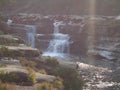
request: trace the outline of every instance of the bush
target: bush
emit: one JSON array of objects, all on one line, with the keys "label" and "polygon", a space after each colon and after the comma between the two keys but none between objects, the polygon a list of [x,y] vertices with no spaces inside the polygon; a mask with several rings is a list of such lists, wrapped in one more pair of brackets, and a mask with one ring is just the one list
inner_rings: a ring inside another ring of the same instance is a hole
[{"label": "bush", "polygon": [[61,77],[64,81],[63,82],[63,83],[65,90],[82,90],[84,84],[83,81],[79,76],[79,75],[75,69],[64,67],[58,67],[58,68],[54,70],[54,74]]},{"label": "bush", "polygon": [[21,51],[11,50],[4,46],[3,46],[1,47],[0,48],[0,57],[9,57],[13,58],[18,57],[24,57],[24,53],[20,52]]},{"label": "bush", "polygon": [[20,60],[20,62],[23,66],[28,67],[34,68],[37,64],[37,63],[33,61],[27,60],[23,58],[24,59]]},{"label": "bush", "polygon": [[33,85],[36,81],[36,76],[34,71],[30,69],[29,70],[28,78],[29,80]]},{"label": "bush", "polygon": [[[16,40],[7,38],[1,37],[0,40],[0,44],[3,45],[7,45],[18,46],[19,45],[21,41]],[[1,32],[0,32],[1,35],[3,33]]]},{"label": "bush", "polygon": [[16,74],[12,73],[5,72],[1,71],[0,74],[0,80],[3,82],[15,82],[17,79],[18,78]]},{"label": "bush", "polygon": [[11,49],[10,54],[11,52],[10,57],[14,58],[17,57],[24,57],[26,55],[22,52],[17,50],[12,50]]},{"label": "bush", "polygon": [[63,81],[60,77],[56,77],[58,78],[53,82],[43,82],[37,85],[37,90],[63,90]]},{"label": "bush", "polygon": [[59,61],[58,63],[57,59],[51,57],[47,57],[46,59],[45,57],[45,63],[50,66],[55,67],[59,65]]},{"label": "bush", "polygon": [[2,46],[1,48],[0,46],[0,57],[5,57],[9,56],[10,52],[9,54],[9,49],[6,47]]},{"label": "bush", "polygon": [[58,78],[53,82],[53,86],[57,88],[59,90],[63,89],[64,88],[63,81],[60,77],[56,77]]},{"label": "bush", "polygon": [[5,84],[0,81],[0,90],[14,90],[14,85]]},{"label": "bush", "polygon": [[60,77],[56,77],[58,78],[53,82],[52,83],[48,82],[43,82],[37,85],[37,90],[63,90],[63,82],[61,78]]}]

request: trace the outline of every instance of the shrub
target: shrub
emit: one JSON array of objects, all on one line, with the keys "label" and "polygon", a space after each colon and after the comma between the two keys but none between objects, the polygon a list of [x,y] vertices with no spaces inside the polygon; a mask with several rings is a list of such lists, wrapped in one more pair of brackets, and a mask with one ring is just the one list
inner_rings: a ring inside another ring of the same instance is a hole
[{"label": "shrub", "polygon": [[48,82],[43,82],[37,85],[37,90],[63,90],[63,82],[61,78],[60,77],[56,77],[58,78],[53,82],[52,83]]},{"label": "shrub", "polygon": [[17,50],[10,50],[9,52],[11,53],[9,57],[15,58],[16,57],[24,57],[26,55],[22,52]]},{"label": "shrub", "polygon": [[1,71],[0,74],[0,80],[3,82],[12,82],[16,81],[18,77],[17,76],[16,74],[12,73],[5,72]]},{"label": "shrub", "polygon": [[60,77],[56,77],[58,78],[53,82],[43,82],[37,85],[37,90],[63,90],[63,81]]},{"label": "shrub", "polygon": [[63,86],[63,81],[60,77],[56,77],[58,78],[53,82],[53,86],[57,88],[59,90],[63,89],[64,85]]},{"label": "shrub", "polygon": [[57,59],[50,57],[46,57],[45,59],[45,63],[50,66],[55,67],[59,65],[59,61],[58,63]]},{"label": "shrub", "polygon": [[33,85],[36,81],[36,76],[34,71],[30,69],[29,70],[28,78],[29,80]]},{"label": "shrub", "polygon": [[79,75],[75,69],[64,67],[57,67],[59,68],[55,69],[54,74],[57,74],[55,75],[59,76],[64,80],[63,83],[65,90],[82,90],[84,84],[83,81],[79,76]]},{"label": "shrub", "polygon": [[2,46],[1,48],[0,46],[0,57],[5,57],[9,56],[10,52],[9,54],[9,49],[6,47]]},{"label": "shrub", "polygon": [[38,64],[36,62],[24,59],[23,57],[21,61],[20,59],[20,63],[24,66],[27,67],[31,67],[32,68],[36,66]]},{"label": "shrub", "polygon": [[0,40],[1,45],[15,45],[15,46],[20,44],[15,40],[14,40],[7,38],[1,37]]},{"label": "shrub", "polygon": [[13,58],[18,57],[24,57],[24,53],[21,52],[16,50],[11,50],[4,46],[3,45],[0,49],[0,57],[9,57]]}]

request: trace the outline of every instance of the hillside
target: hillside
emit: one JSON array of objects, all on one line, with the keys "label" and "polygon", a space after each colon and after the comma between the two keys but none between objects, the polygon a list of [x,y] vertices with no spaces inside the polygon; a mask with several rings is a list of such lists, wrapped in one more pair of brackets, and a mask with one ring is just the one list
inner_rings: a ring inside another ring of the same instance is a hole
[{"label": "hillside", "polygon": [[[7,5],[7,7],[3,5],[4,6],[1,10],[4,12],[10,13],[13,14],[21,12],[36,13],[45,14],[43,15],[54,14],[74,14],[83,15],[87,15],[89,14],[90,2],[91,1],[93,0],[16,0],[16,2],[15,3],[11,5]],[[119,15],[120,9],[120,4],[119,6],[120,0],[94,0],[95,2],[95,9],[96,15]]]},{"label": "hillside", "polygon": [[120,29],[120,5],[119,7],[120,0],[0,0],[0,90],[120,90]]}]

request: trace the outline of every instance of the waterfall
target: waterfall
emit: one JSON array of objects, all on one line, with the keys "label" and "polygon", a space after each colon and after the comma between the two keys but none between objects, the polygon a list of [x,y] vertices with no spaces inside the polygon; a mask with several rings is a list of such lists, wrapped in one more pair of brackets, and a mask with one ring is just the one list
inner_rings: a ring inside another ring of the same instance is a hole
[{"label": "waterfall", "polygon": [[70,38],[68,34],[64,34],[60,33],[59,26],[63,24],[63,22],[61,21],[57,22],[59,21],[56,21],[52,24],[54,25],[54,29],[53,38],[50,42],[46,52],[42,54],[44,55],[42,56],[46,56],[59,57],[65,57],[66,54],[69,54],[69,38]]},{"label": "waterfall", "polygon": [[35,46],[35,39],[36,31],[36,27],[33,25],[25,25],[26,31],[27,29],[27,34],[28,44],[32,47],[34,48]]}]

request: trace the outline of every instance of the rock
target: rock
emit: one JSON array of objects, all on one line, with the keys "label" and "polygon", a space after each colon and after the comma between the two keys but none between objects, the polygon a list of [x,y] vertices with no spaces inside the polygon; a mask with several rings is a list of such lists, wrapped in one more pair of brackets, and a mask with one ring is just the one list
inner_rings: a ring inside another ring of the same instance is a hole
[{"label": "rock", "polygon": [[52,34],[53,32],[54,27],[53,26],[53,21],[48,18],[44,18],[39,21],[41,22],[37,24],[37,33],[44,34]]},{"label": "rock", "polygon": [[[43,17],[38,15],[38,16],[32,15],[24,15],[21,17],[17,16],[17,18],[22,20],[24,23],[24,18],[26,23],[30,21],[26,19],[29,17],[31,19],[32,23],[36,24],[37,28],[36,33],[42,35],[36,35],[35,40],[36,38],[36,47],[43,50],[43,51],[47,50],[49,42],[49,41],[53,39],[52,36],[54,28],[53,25],[53,21],[58,20],[58,21],[62,21],[64,23],[58,28],[60,29],[60,33],[68,34],[70,37],[70,54],[72,54],[80,56],[82,55],[85,56],[87,55],[90,48],[90,43],[93,42],[93,49],[98,52],[96,55],[93,55],[98,59],[106,59],[115,61],[119,59],[117,58],[120,58],[119,54],[120,52],[119,48],[120,36],[120,32],[119,27],[120,29],[119,23],[120,25],[120,20],[117,20],[113,18],[107,17],[110,19],[106,19],[103,17],[92,17],[95,19],[89,19],[90,17],[83,18],[75,16],[64,16],[66,15],[60,16],[47,16]],[[18,35],[19,34],[25,40],[27,40],[26,33],[26,32],[22,26],[18,28],[14,28],[10,31]],[[89,25],[93,25],[89,23],[92,23],[94,22],[93,27],[94,25],[94,33],[90,33],[92,32],[92,30]],[[39,19],[38,21],[34,21],[33,18],[37,18],[39,17]],[[23,20],[21,19],[22,17],[23,19]],[[108,52],[107,53],[107,54],[104,53]],[[21,23],[23,24],[22,21]],[[108,54],[109,52],[109,56]],[[38,23],[35,23],[36,22]]]},{"label": "rock", "polygon": [[25,56],[28,57],[36,57],[40,56],[40,54],[39,50],[35,48],[28,47],[24,46],[26,47],[20,47],[12,46],[8,46],[7,45],[8,49],[15,51],[18,51],[24,53]]},{"label": "rock", "polygon": [[36,78],[38,82],[43,81],[52,82],[57,79],[56,78],[55,76],[48,75],[37,73],[36,74]]},{"label": "rock", "polygon": [[110,76],[110,80],[115,81],[113,82],[118,82],[119,84],[120,80],[120,67],[117,68],[117,69],[112,72]]}]

